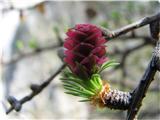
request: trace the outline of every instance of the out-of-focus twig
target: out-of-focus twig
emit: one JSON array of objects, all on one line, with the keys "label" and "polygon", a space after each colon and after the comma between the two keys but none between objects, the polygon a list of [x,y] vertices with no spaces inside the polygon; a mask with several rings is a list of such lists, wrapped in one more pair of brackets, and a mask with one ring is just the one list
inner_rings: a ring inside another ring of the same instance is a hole
[{"label": "out-of-focus twig", "polygon": [[10,61],[6,62],[3,62],[2,60],[2,64],[7,65],[16,63],[21,60],[25,58],[27,58],[38,54],[42,52],[49,51],[47,50],[52,50],[56,49],[60,47],[60,45],[53,44],[53,45],[48,46],[40,48],[40,47],[35,49],[34,51],[26,53],[22,53],[17,56],[13,57]]},{"label": "out-of-focus twig", "polygon": [[7,115],[9,113],[13,110],[20,111],[21,108],[23,104],[31,100],[32,99],[49,85],[52,80],[64,69],[66,65],[64,63],[58,70],[57,72],[53,74],[40,85],[38,85],[32,84],[30,88],[31,88],[32,92],[28,95],[19,100],[15,100],[17,99],[13,97],[9,97],[8,100],[11,106],[6,112]]}]

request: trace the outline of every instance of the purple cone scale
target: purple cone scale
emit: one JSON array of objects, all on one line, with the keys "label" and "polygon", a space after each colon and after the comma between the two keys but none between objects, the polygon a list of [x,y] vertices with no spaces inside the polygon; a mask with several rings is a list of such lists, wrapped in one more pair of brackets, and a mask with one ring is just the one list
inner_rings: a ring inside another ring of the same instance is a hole
[{"label": "purple cone scale", "polygon": [[76,75],[81,78],[87,78],[91,77],[92,74],[94,74],[94,69],[100,67],[103,63],[107,61],[105,46],[106,39],[103,37],[102,30],[94,25],[88,24],[78,24],[73,28],[69,29],[67,33],[67,38],[65,39],[64,46],[66,48],[65,51],[65,56],[64,60],[68,65],[72,72]]}]

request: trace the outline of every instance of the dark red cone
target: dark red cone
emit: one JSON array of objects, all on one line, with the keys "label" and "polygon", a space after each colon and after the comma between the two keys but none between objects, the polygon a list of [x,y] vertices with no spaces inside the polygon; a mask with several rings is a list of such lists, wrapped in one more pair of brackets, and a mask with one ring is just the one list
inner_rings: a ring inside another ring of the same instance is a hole
[{"label": "dark red cone", "polygon": [[65,52],[65,56],[64,60],[68,65],[72,72],[81,78],[90,78],[93,73],[94,75],[94,72],[97,71],[93,69],[97,68],[103,64],[107,60],[105,47],[104,45],[106,41],[102,34],[102,33],[101,29],[93,25],[89,24],[78,24],[73,28],[68,30],[67,34],[67,38],[65,39],[64,46],[66,48]]}]

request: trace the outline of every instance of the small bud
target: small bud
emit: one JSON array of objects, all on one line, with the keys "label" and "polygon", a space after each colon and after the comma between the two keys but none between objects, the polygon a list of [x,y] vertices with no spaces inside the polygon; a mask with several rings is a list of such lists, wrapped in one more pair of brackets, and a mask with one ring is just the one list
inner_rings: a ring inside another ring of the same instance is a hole
[{"label": "small bud", "polygon": [[13,106],[16,111],[20,111],[21,109],[21,105],[20,101],[18,101],[15,97],[11,96],[8,97],[8,102]]},{"label": "small bud", "polygon": [[63,49],[62,47],[58,49],[57,54],[62,61],[63,61],[63,60],[65,56],[64,51],[64,47]]},{"label": "small bud", "polygon": [[31,84],[30,87],[31,90],[35,92],[38,92],[40,88],[40,86],[36,84]]}]

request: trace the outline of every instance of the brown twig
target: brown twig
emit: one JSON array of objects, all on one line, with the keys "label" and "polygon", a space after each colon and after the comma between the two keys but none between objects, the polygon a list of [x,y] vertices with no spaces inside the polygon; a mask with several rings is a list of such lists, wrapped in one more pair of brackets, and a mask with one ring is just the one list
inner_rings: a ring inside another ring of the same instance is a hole
[{"label": "brown twig", "polygon": [[9,113],[13,110],[20,111],[21,108],[23,104],[31,100],[32,99],[38,94],[45,88],[49,85],[52,80],[64,69],[66,65],[64,63],[58,70],[57,72],[53,74],[44,82],[40,85],[36,85],[32,84],[30,88],[31,88],[32,92],[28,95],[19,100],[17,100],[13,97],[9,97],[8,100],[11,105],[11,106],[6,112],[7,115]]},{"label": "brown twig", "polygon": [[104,35],[106,38],[107,39],[112,39],[117,37],[123,34],[123,35],[129,32],[134,30],[135,29],[139,28],[151,23],[160,19],[160,13],[156,13],[158,14],[152,16],[146,17],[136,22],[121,28],[114,31],[111,31],[104,28],[102,28]]}]

